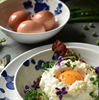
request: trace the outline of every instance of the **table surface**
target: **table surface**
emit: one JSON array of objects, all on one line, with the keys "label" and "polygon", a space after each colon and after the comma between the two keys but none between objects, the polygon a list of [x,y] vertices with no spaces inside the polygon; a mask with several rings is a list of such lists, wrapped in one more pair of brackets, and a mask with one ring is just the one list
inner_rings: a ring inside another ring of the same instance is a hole
[{"label": "table surface", "polygon": [[[2,47],[0,47],[0,59],[7,54],[10,54],[11,56],[11,60],[12,60],[16,57],[25,52],[31,49],[41,46],[51,44],[55,42],[56,39],[57,41],[57,39],[63,42],[77,42],[91,44],[99,46],[96,43],[97,40],[99,40],[99,22],[91,22],[93,23],[95,27],[94,28],[90,28],[89,26],[89,30],[85,30],[83,29],[83,25],[89,25],[90,22],[81,22],[77,23],[77,22],[75,23],[67,23],[64,27],[58,34],[51,38],[43,42],[35,44],[26,44],[18,43],[18,42],[14,40],[9,37],[7,41],[3,43],[2,42]],[[84,5],[85,6],[93,6],[91,5],[87,2],[85,1],[87,0],[67,0],[69,1],[65,0],[67,1],[65,2],[68,7],[80,6]],[[1,40],[4,36],[5,38],[5,33],[4,35],[0,30],[0,38]],[[80,33],[83,32],[84,32],[86,36],[87,37],[81,37]],[[97,37],[92,36],[92,32],[96,32],[97,33]]]}]

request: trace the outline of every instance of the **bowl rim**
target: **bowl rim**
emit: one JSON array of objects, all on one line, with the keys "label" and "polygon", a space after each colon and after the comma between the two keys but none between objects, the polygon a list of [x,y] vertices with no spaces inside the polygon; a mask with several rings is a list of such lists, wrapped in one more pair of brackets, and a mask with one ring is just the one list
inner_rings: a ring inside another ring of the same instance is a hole
[{"label": "bowl rim", "polygon": [[[28,35],[26,34],[31,35],[33,35],[34,34],[34,35],[47,33],[48,32],[52,32],[63,27],[68,21],[70,17],[70,10],[68,6],[66,4],[59,0],[55,0],[58,2],[63,3],[61,4],[65,7],[63,8],[66,8],[68,13],[67,20],[65,20],[63,24],[62,24],[56,28],[45,32],[40,33],[22,33],[11,30],[8,29],[0,25],[0,29],[2,30],[2,29],[9,32],[9,33],[13,33],[19,35],[17,34],[23,35],[21,34]],[[0,2],[0,4],[1,4],[1,3]]]},{"label": "bowl rim", "polygon": [[[53,49],[50,48],[48,49],[46,49],[38,52],[32,55],[23,61],[18,68],[15,73],[14,78],[14,87],[17,94],[20,99],[23,100],[23,99],[19,93],[17,88],[16,81],[17,76],[19,71],[23,65],[24,62],[31,59],[32,58],[37,55],[43,53],[47,51],[51,51]],[[99,56],[99,52],[96,51],[88,48],[82,47],[77,47],[73,46],[68,48],[80,49],[90,51],[98,54]],[[54,51],[53,52],[54,54]]]},{"label": "bowl rim", "polygon": [[14,87],[17,94],[20,99],[23,100],[23,99],[19,93],[17,88],[16,81],[16,80],[18,73],[22,66],[25,61],[28,60],[33,57],[39,54],[44,52],[49,51],[52,49],[50,48],[48,49],[46,49],[36,53],[32,55],[23,61],[18,68],[15,73],[14,78]]}]

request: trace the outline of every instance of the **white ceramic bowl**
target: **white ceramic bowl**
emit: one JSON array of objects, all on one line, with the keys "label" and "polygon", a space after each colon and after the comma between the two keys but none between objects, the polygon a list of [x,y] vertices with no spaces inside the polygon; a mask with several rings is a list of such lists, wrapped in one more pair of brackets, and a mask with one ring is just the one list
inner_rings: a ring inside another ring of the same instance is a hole
[{"label": "white ceramic bowl", "polygon": [[[1,31],[9,36],[15,40],[21,43],[36,43],[41,42],[50,38],[58,33],[64,26],[68,21],[70,16],[70,12],[68,8],[64,3],[59,0],[3,0],[0,4],[0,27]],[[27,11],[31,15],[31,19],[38,11],[45,10],[47,10],[52,12],[55,16],[56,23],[55,24],[52,30],[42,33],[35,33],[31,34],[27,33],[23,34],[25,33],[19,33],[11,30],[11,29],[8,24],[8,20],[11,14],[17,11],[19,11],[20,10]]]},{"label": "white ceramic bowl", "polygon": [[[51,49],[47,49],[47,50],[42,51],[35,54],[30,57],[25,61],[24,62],[24,63],[20,65],[15,74],[14,84],[15,90],[18,95],[18,98],[19,96],[20,100],[23,100],[24,96],[24,90],[26,85],[31,86],[33,83],[33,81],[36,81],[38,77],[42,74],[42,70],[40,69],[42,69],[41,64],[43,61],[48,61],[57,60],[58,56],[54,54],[52,50]],[[95,67],[99,65],[98,59],[99,55],[99,52],[96,52],[92,50],[84,48],[78,47],[71,47],[73,48],[70,48],[74,50],[76,54],[79,54],[80,53],[83,60],[85,60],[88,64],[93,66]]]}]

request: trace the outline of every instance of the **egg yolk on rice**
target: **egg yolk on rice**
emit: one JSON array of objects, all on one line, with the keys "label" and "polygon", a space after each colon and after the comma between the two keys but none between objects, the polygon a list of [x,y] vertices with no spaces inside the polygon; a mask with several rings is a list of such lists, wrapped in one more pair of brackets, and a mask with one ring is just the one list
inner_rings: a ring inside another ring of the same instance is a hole
[{"label": "egg yolk on rice", "polygon": [[82,75],[78,72],[72,70],[70,71],[66,71],[60,74],[58,77],[59,80],[64,81],[68,84],[71,85],[77,80],[82,80],[83,82],[84,79]]}]

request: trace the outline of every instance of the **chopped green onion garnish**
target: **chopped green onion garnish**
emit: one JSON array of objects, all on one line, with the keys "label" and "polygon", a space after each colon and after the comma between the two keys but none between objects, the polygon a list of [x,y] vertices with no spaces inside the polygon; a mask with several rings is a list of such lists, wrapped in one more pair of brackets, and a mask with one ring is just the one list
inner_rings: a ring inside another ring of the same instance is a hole
[{"label": "chopped green onion garnish", "polygon": [[96,81],[99,82],[99,77],[97,77]]},{"label": "chopped green onion garnish", "polygon": [[93,69],[96,69],[92,66],[89,66]]},{"label": "chopped green onion garnish", "polygon": [[94,81],[94,78],[92,77],[91,76],[90,81]]},{"label": "chopped green onion garnish", "polygon": [[74,62],[75,62],[75,59],[74,58],[70,58],[71,61]]},{"label": "chopped green onion garnish", "polygon": [[67,52],[65,56],[67,57],[72,55],[71,54],[71,53],[68,54]]},{"label": "chopped green onion garnish", "polygon": [[64,64],[68,67],[70,67],[70,65],[71,65],[69,61],[68,62]]},{"label": "chopped green onion garnish", "polygon": [[77,65],[73,65],[73,69],[72,67],[73,70],[76,66]]},{"label": "chopped green onion garnish", "polygon": [[75,56],[76,56],[75,52],[73,51],[72,50],[72,55]]},{"label": "chopped green onion garnish", "polygon": [[94,80],[93,85],[96,85],[96,81],[95,82]]},{"label": "chopped green onion garnish", "polygon": [[95,92],[91,92],[89,95],[92,97],[94,97],[93,93]]},{"label": "chopped green onion garnish", "polygon": [[82,55],[78,54],[78,60],[82,59],[81,58],[81,56]]}]

